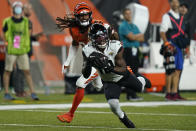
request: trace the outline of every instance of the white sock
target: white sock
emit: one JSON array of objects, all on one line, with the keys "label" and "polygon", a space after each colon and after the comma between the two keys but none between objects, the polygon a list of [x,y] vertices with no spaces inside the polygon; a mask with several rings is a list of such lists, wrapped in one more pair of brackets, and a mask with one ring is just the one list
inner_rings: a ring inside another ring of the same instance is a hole
[{"label": "white sock", "polygon": [[121,109],[119,104],[119,100],[117,99],[110,99],[109,98],[108,103],[110,106],[110,108],[114,114],[116,114],[119,118],[123,118],[124,117],[124,113]]}]

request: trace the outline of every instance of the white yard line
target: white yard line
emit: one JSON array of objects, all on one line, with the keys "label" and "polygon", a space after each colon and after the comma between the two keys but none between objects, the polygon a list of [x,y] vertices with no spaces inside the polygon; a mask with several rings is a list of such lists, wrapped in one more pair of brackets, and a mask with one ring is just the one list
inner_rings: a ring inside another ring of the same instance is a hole
[{"label": "white yard line", "polygon": [[147,93],[154,96],[165,97],[165,93]]},{"label": "white yard line", "polygon": [[[168,113],[170,114],[166,113],[143,113],[139,112],[141,113],[136,113],[126,112],[126,114],[137,115],[141,115],[156,116],[181,116],[185,117],[183,116],[188,117],[196,117],[196,114],[178,114]],[[24,112],[22,111],[31,112],[65,112],[65,109],[64,111],[56,110],[10,110],[13,111],[20,111]],[[112,112],[108,112],[96,111],[77,111],[75,112],[79,113],[83,114],[81,113],[92,114],[113,114]]]},{"label": "white yard line", "polygon": [[[130,106],[145,107],[160,106],[177,105],[192,106],[196,106],[196,101],[156,101],[154,102],[121,102],[120,105],[123,106]],[[22,109],[61,109],[70,108],[71,106],[71,104],[31,104],[27,105],[2,105],[0,106],[0,110],[5,110]],[[108,103],[82,103],[78,106],[81,108],[107,108],[109,107]]]},{"label": "white yard line", "polygon": [[[39,125],[23,124],[1,124],[0,122],[0,126],[11,126],[26,127],[52,127],[52,128],[56,127],[63,128],[75,128],[90,129],[108,129],[121,130],[125,130],[128,128],[118,128],[108,127],[104,127],[88,126],[73,126],[65,125],[67,126],[52,125],[45,125],[41,124],[43,125]],[[142,130],[146,131],[144,130],[149,131],[147,130],[154,131],[196,131],[194,130],[185,130],[169,129],[158,129],[142,128],[135,128],[135,130]]]}]

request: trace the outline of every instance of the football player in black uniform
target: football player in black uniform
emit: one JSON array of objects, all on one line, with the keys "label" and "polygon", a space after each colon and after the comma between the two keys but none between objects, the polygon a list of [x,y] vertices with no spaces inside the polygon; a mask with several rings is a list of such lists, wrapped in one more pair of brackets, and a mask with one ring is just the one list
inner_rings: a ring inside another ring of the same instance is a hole
[{"label": "football player in black uniform", "polygon": [[146,78],[142,76],[137,76],[133,74],[129,66],[128,68],[123,58],[123,49],[122,44],[120,41],[114,40],[110,40],[109,37],[107,29],[101,24],[95,23],[97,24],[93,24],[90,28],[89,35],[90,41],[83,49],[83,55],[84,61],[82,74],[87,78],[90,74],[92,68],[90,67],[95,67],[98,71],[100,75],[104,85],[105,96],[110,107],[113,113],[118,116],[121,122],[128,128],[135,128],[135,126],[131,120],[126,116],[125,112],[122,111],[119,104],[119,99],[121,91],[121,87],[123,86],[127,88],[129,88],[138,92],[144,91],[144,87],[150,87],[151,85],[150,81]]}]

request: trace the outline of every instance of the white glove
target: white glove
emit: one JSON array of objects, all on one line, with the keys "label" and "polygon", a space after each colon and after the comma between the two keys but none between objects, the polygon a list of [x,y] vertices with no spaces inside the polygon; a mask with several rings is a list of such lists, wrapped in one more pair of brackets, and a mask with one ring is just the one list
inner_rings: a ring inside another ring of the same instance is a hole
[{"label": "white glove", "polygon": [[64,74],[65,73],[67,68],[69,67],[71,60],[75,59],[75,55],[77,52],[77,47],[71,45],[69,49],[68,57],[66,61],[63,63],[62,68],[62,73]]}]

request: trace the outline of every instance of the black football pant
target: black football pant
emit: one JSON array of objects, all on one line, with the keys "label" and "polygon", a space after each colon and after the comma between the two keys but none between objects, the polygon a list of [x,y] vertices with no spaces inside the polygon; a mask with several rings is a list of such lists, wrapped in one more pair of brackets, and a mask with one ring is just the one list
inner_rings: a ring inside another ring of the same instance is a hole
[{"label": "black football pant", "polygon": [[105,96],[107,100],[112,99],[119,99],[121,91],[121,87],[123,86],[124,88],[125,86],[128,92],[127,93],[129,96],[129,91],[140,92],[142,91],[142,84],[137,78],[135,75],[130,74],[128,77],[124,78],[123,78],[118,82],[103,82],[104,86],[104,88]]}]

